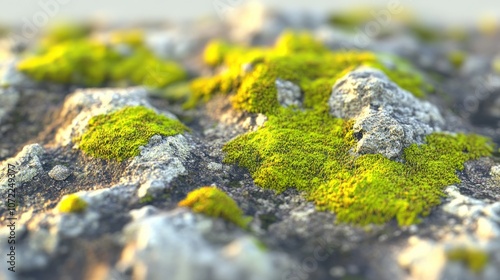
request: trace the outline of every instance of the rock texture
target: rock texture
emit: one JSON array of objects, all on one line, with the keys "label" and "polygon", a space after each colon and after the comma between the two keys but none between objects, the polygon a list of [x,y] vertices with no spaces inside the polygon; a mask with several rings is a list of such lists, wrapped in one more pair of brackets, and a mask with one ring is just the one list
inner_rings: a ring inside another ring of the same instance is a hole
[{"label": "rock texture", "polygon": [[358,142],[354,152],[361,154],[381,154],[390,159],[400,159],[403,149],[414,143],[423,143],[426,135],[442,130],[444,121],[438,109],[427,101],[422,101],[416,98],[410,93],[400,88],[386,77],[381,71],[368,68],[360,68],[348,74],[337,82],[334,86],[329,101],[330,112],[332,116],[356,120],[353,129]]}]

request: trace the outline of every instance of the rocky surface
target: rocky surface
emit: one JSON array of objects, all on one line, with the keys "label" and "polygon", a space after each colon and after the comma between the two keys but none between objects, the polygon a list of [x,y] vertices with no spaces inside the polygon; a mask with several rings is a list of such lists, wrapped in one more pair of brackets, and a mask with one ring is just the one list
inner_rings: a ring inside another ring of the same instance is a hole
[{"label": "rocky surface", "polygon": [[444,121],[437,107],[426,101],[421,101],[389,80],[382,72],[374,69],[366,68],[353,71],[338,81],[334,86],[329,101],[330,112],[333,116],[355,120],[353,128],[355,136],[358,141],[355,152],[359,154],[381,154],[390,159],[400,159],[403,149],[414,143],[424,143],[425,137],[433,132],[440,132],[444,125]]},{"label": "rocky surface", "polygon": [[[500,157],[496,150],[491,157],[466,162],[463,170],[457,171],[460,182],[445,188],[441,204],[418,224],[399,227],[395,221],[379,225],[360,226],[335,222],[335,213],[318,211],[300,192],[290,190],[278,194],[255,185],[248,170],[224,163],[223,145],[233,138],[266,125],[267,116],[232,110],[228,96],[218,96],[192,110],[187,110],[171,99],[159,98],[156,91],[143,87],[113,87],[89,88],[32,81],[15,69],[19,56],[6,44],[0,45],[0,82],[0,193],[5,200],[8,194],[8,164],[15,165],[16,201],[16,274],[8,271],[6,252],[10,251],[7,241],[11,235],[8,204],[4,199],[0,205],[0,249],[1,253],[0,279],[291,279],[497,279],[500,271]],[[274,11],[252,4],[228,16],[226,21],[216,20],[148,31],[147,43],[159,56],[178,59],[194,78],[208,71],[200,61],[206,39],[224,37],[238,43],[269,44],[286,28],[307,29],[331,49],[365,49],[393,53],[404,57],[431,76],[437,91],[420,100],[397,86],[379,71],[368,68],[353,69],[333,85],[328,102],[329,111],[333,116],[354,119],[354,134],[358,141],[355,153],[379,153],[390,159],[401,160],[402,149],[413,143],[424,143],[425,136],[435,131],[472,132],[487,135],[500,145],[498,71],[490,64],[498,53],[499,34],[488,36],[474,30],[466,30],[469,40],[455,41],[443,36],[442,41],[430,43],[395,23],[383,36],[375,36],[364,44],[359,43],[359,35],[329,24],[325,14]],[[191,131],[173,136],[154,135],[140,150],[139,155],[123,162],[115,162],[91,157],[80,151],[73,139],[86,131],[89,119],[95,116],[138,104],[186,124]],[[234,199],[245,214],[254,218],[246,230],[219,218],[208,217],[176,206],[191,190],[215,184]],[[275,83],[278,101],[283,106],[302,107],[303,97],[300,87],[290,81],[277,79]],[[82,213],[65,213],[58,210],[58,204],[67,194],[75,194],[89,205]],[[467,55],[462,67],[456,69],[446,55],[454,48],[461,48]],[[466,254],[460,258],[449,257],[456,248],[463,248],[486,260],[478,265]]]}]

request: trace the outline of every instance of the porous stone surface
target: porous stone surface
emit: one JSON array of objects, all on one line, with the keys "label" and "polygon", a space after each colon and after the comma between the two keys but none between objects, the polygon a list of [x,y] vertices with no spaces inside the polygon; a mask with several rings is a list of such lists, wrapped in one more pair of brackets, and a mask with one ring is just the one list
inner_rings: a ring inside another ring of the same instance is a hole
[{"label": "porous stone surface", "polygon": [[400,159],[403,149],[414,143],[424,143],[425,137],[433,132],[441,131],[444,125],[444,121],[438,109],[433,105],[426,101],[419,100],[410,93],[400,88],[386,77],[381,71],[369,68],[360,68],[346,75],[335,84],[328,102],[332,116],[354,120],[353,132],[357,140],[357,145],[353,151],[359,154],[381,154],[390,159]]},{"label": "porous stone surface", "polygon": [[8,115],[12,112],[18,101],[20,97],[18,91],[12,88],[1,88],[0,86],[0,125],[5,120]]},{"label": "porous stone surface", "polygon": [[48,175],[55,180],[61,181],[64,180],[70,176],[71,172],[66,166],[60,165],[56,165],[49,171]]},{"label": "porous stone surface", "polygon": [[302,95],[300,87],[292,83],[292,82],[280,79],[276,79],[275,83],[277,91],[277,99],[281,106],[286,107],[294,106],[297,107],[302,107]]},{"label": "porous stone surface", "polygon": [[[15,183],[20,184],[28,182],[40,173],[44,171],[40,159],[45,152],[44,148],[39,144],[32,144],[26,146],[14,157],[2,162],[0,169],[4,171],[0,178],[0,190],[4,193],[7,188],[8,182],[7,170],[11,169],[15,171]],[[14,166],[9,169],[9,165]]]},{"label": "porous stone surface", "polygon": [[230,233],[224,232],[217,237],[216,232],[222,230],[216,226],[218,222],[199,215],[195,215],[188,211],[180,209],[172,212],[154,214],[134,221],[127,225],[124,230],[126,245],[117,267],[119,271],[129,271],[134,279],[163,279],[167,274],[173,279],[221,279],[277,279],[289,265],[285,256],[269,252],[259,247],[257,240],[243,233]]}]

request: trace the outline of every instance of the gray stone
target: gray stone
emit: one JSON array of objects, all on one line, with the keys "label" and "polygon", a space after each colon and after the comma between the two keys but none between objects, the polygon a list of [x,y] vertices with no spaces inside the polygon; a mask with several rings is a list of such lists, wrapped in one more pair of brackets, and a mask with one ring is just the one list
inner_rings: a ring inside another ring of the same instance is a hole
[{"label": "gray stone", "polygon": [[256,240],[248,235],[244,235],[226,243],[217,245],[209,242],[204,236],[212,230],[212,223],[210,218],[194,214],[185,209],[178,209],[171,212],[145,217],[132,222],[124,228],[125,248],[117,267],[118,271],[131,271],[133,279],[165,279],[165,274],[172,280],[199,280],[266,279],[279,279],[287,267],[288,261],[282,255],[260,249]]},{"label": "gray stone", "polygon": [[126,168],[122,182],[137,183],[141,185],[138,191],[138,196],[143,197],[147,195],[154,195],[164,190],[173,179],[180,175],[188,173],[184,165],[194,144],[183,135],[177,135],[168,137],[157,137],[153,136],[148,145],[141,148],[140,155],[135,157]]},{"label": "gray stone", "polygon": [[277,99],[281,106],[286,107],[294,106],[298,107],[302,107],[302,95],[300,87],[289,81],[284,80],[280,79],[275,80],[275,84],[277,91]]},{"label": "gray stone", "polygon": [[490,171],[490,174],[495,180],[500,181],[500,165],[495,165],[497,166],[493,166]]},{"label": "gray stone", "polygon": [[56,165],[50,170],[48,174],[51,178],[55,180],[62,181],[66,179],[70,176],[71,172],[66,166],[60,165]]},{"label": "gray stone", "polygon": [[[2,162],[0,166],[0,170],[8,170],[8,164],[11,164],[15,166],[14,170],[16,171],[15,176],[16,187],[20,187],[20,184],[25,183],[30,181],[36,176],[44,170],[40,161],[40,157],[46,152],[41,145],[37,144],[32,144],[24,147],[21,152],[17,154],[14,158],[7,159],[6,161]],[[8,186],[8,179],[7,172],[3,172],[0,176],[0,189],[2,192],[6,190]]]},{"label": "gray stone", "polygon": [[381,154],[387,158],[400,160],[403,149],[414,143],[424,143],[425,136],[434,132],[440,131],[444,125],[444,121],[437,108],[428,102],[417,99],[410,93],[400,88],[386,77],[381,71],[363,67],[348,74],[337,82],[334,86],[329,101],[330,112],[332,116],[349,119],[354,119],[354,135],[359,140],[353,152],[360,154]]},{"label": "gray stone", "polygon": [[2,125],[4,121],[12,111],[15,107],[18,101],[19,101],[20,95],[18,91],[12,88],[2,88],[0,84],[0,125]]},{"label": "gray stone", "polygon": [[21,86],[31,84],[31,82],[24,74],[20,73],[17,69],[17,59],[12,58],[8,60],[0,63],[0,87],[7,87],[7,86],[11,87]]}]

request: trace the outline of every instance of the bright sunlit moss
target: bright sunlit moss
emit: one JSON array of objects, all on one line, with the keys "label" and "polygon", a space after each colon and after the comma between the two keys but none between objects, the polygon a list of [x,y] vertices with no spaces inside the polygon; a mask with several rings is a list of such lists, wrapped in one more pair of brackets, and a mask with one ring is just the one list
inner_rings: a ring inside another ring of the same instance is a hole
[{"label": "bright sunlit moss", "polygon": [[371,66],[382,70],[395,82],[418,97],[423,97],[431,88],[419,73],[408,63],[397,57],[366,52],[354,51],[330,51],[307,33],[284,32],[278,39],[273,48],[264,48],[260,47],[246,48],[239,46],[234,46],[218,41],[211,42],[206,47],[204,57],[207,65],[223,67],[218,73],[210,77],[201,77],[193,81],[191,88],[193,95],[184,107],[192,108],[199,102],[207,102],[215,93],[234,94],[231,99],[234,108],[250,112],[261,113],[270,113],[279,107],[275,82],[278,78],[284,80],[290,81],[298,85],[304,93],[304,105],[308,108],[319,107],[326,110],[328,97],[331,93],[331,88],[338,78],[360,66]]},{"label": "bright sunlit moss", "polygon": [[74,140],[79,144],[79,148],[87,154],[98,158],[111,159],[121,161],[138,155],[140,146],[145,146],[153,135],[172,136],[183,132],[188,129],[180,122],[155,113],[153,110],[140,106],[135,107],[126,107],[118,111],[108,114],[95,116],[89,122],[87,131],[80,138]]},{"label": "bright sunlit moss", "polygon": [[216,187],[210,187],[203,187],[190,192],[185,199],[179,202],[178,206],[191,208],[195,212],[204,214],[209,216],[222,218],[243,228],[247,228],[248,224],[251,220],[251,217],[245,217],[242,210],[238,206],[236,202],[224,192]]},{"label": "bright sunlit moss", "polygon": [[460,182],[455,171],[463,169],[463,163],[468,160],[490,155],[492,148],[487,139],[479,136],[459,134],[455,136],[443,134],[433,134],[427,137],[426,144],[409,146],[404,152],[405,163],[392,161],[378,154],[370,154],[353,157],[349,151],[355,143],[350,122],[335,118],[323,113],[294,111],[290,109],[280,109],[278,114],[270,116],[264,126],[256,131],[239,136],[225,145],[223,149],[226,154],[225,162],[237,164],[249,170],[256,184],[264,188],[271,189],[279,193],[289,188],[294,188],[304,192],[305,196],[314,202],[319,210],[328,210],[336,213],[338,221],[364,225],[370,223],[383,223],[395,218],[401,226],[419,222],[420,217],[428,215],[432,207],[438,205],[443,195],[443,187]]},{"label": "bright sunlit moss", "polygon": [[87,208],[88,204],[81,198],[78,195],[74,194],[69,194],[71,195],[66,195],[62,198],[57,207],[58,211],[62,213],[77,213],[82,212]]},{"label": "bright sunlit moss", "polygon": [[[18,64],[18,70],[37,81],[46,81],[58,83],[88,86],[100,86],[108,84],[121,84],[126,83],[136,85],[143,85],[155,88],[163,88],[169,85],[187,79],[187,73],[180,65],[175,62],[160,59],[150,50],[143,45],[143,34],[139,31],[111,33],[111,44],[87,38],[75,30],[76,35],[67,30],[62,30],[46,37],[43,41],[43,46],[39,51],[26,58]],[[118,51],[117,45],[126,45],[130,48],[128,54]]]}]

